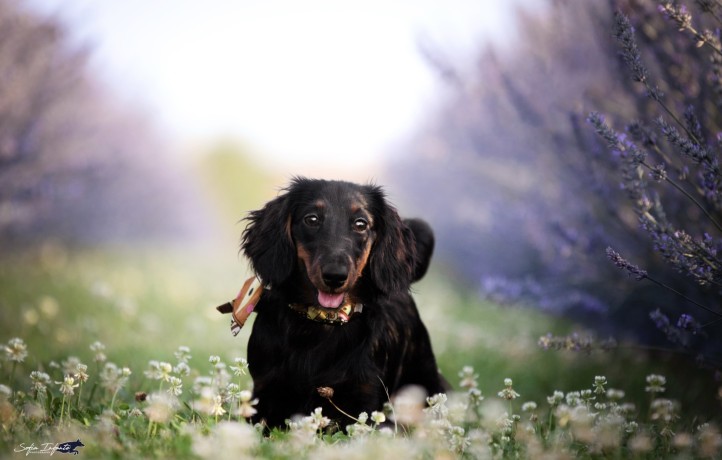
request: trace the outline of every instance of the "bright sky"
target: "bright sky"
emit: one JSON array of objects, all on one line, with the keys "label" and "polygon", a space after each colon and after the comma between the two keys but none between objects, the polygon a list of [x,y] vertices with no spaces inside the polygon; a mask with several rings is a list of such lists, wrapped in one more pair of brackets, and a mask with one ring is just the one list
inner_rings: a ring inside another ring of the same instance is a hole
[{"label": "bright sky", "polygon": [[443,85],[418,51],[421,42],[455,63],[471,67],[480,44],[490,35],[501,39],[513,29],[513,2],[492,0],[303,0],[26,0],[41,11],[59,14],[71,27],[76,39],[92,45],[95,66],[118,93],[146,107],[163,130],[178,142],[199,142],[221,137],[239,139],[266,155],[265,161],[290,168],[319,164],[331,168],[369,168],[414,132],[437,101]]}]

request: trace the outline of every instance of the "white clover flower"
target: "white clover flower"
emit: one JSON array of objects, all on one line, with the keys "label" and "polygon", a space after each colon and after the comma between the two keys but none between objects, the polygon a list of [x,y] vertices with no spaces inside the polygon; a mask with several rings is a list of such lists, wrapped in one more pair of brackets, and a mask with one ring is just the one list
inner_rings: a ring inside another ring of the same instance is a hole
[{"label": "white clover flower", "polygon": [[241,395],[239,410],[239,415],[244,418],[249,418],[255,415],[257,411],[253,406],[258,405],[258,399],[251,399],[251,391],[243,391]]},{"label": "white clover flower", "polygon": [[211,355],[209,358],[209,363],[213,364],[214,366],[219,363],[221,362],[221,360],[219,356],[215,355]]},{"label": "white clover flower", "polygon": [[32,390],[40,394],[46,394],[47,386],[51,384],[51,378],[47,373],[39,371],[31,371],[30,377],[32,384]]},{"label": "white clover flower", "polygon": [[225,363],[223,362],[219,362],[214,365],[214,367],[217,373],[227,375],[226,367],[227,367]]},{"label": "white clover flower", "polygon": [[477,381],[478,377],[478,374],[475,374],[473,367],[469,366],[464,366],[461,371],[458,375],[461,379],[460,384],[459,384],[461,388],[469,389],[476,388],[478,385]]},{"label": "white clover flower", "polygon": [[572,392],[567,393],[566,397],[565,397],[567,405],[572,406],[576,406],[582,403],[582,400],[580,392],[576,391],[572,391]]},{"label": "white clover flower", "polygon": [[407,425],[415,425],[421,422],[423,418],[424,411],[423,407],[426,396],[426,392],[423,388],[416,386],[408,386],[401,389],[394,397],[392,401],[393,407],[393,412],[396,422]]},{"label": "white clover flower", "polygon": [[215,395],[213,399],[213,404],[211,409],[210,414],[217,417],[222,416],[227,412],[222,406],[223,402],[223,397],[220,395]]},{"label": "white clover flower", "polygon": [[481,392],[478,388],[472,388],[468,390],[468,396],[470,405],[475,406],[479,406],[484,399],[484,398]]},{"label": "white clover flower", "polygon": [[160,369],[160,362],[155,360],[151,360],[148,364],[148,369],[144,372],[144,376],[152,380],[160,380],[162,377],[162,373]]},{"label": "white clover flower", "polygon": [[80,363],[76,366],[74,376],[80,383],[84,383],[88,380],[89,376],[86,372],[87,370],[87,365]]},{"label": "white clover flower", "polygon": [[469,439],[465,437],[465,431],[462,427],[454,426],[449,429],[449,445],[453,451],[454,451],[458,454],[462,454],[471,444]]},{"label": "white clover flower", "polygon": [[660,398],[653,400],[650,406],[650,410],[652,411],[651,420],[662,420],[666,422],[670,422],[673,418],[675,414],[677,405],[674,401],[664,398]]},{"label": "white clover flower", "polygon": [[629,439],[628,444],[629,449],[635,454],[642,454],[650,452],[653,448],[654,444],[648,435],[643,433],[639,433]]},{"label": "white clover flower", "polygon": [[625,396],[625,392],[621,390],[611,388],[607,390],[606,394],[607,398],[613,401],[618,401],[622,400]]},{"label": "white clover flower", "polygon": [[556,390],[555,390],[552,395],[547,397],[547,400],[550,405],[555,406],[559,405],[564,399],[564,393],[560,391]]},{"label": "white clover flower", "polygon": [[193,436],[193,453],[204,459],[244,458],[256,458],[252,455],[253,449],[259,444],[259,437],[257,432],[249,425],[246,423],[223,421],[214,426],[208,437],[198,436]]},{"label": "white clover flower", "polygon": [[175,366],[173,370],[175,374],[182,376],[189,376],[191,372],[191,368],[186,362],[180,361],[177,366]]},{"label": "white clover flower", "polygon": [[235,383],[229,383],[226,388],[226,400],[232,402],[237,401],[235,400],[240,400],[241,394],[241,390],[239,385]]},{"label": "white clover flower", "polygon": [[496,421],[496,424],[503,434],[509,435],[509,434],[513,433],[514,425],[514,421],[510,418],[508,413],[504,412]]},{"label": "white clover flower", "polygon": [[171,376],[169,380],[170,385],[167,391],[172,395],[176,396],[180,396],[182,393],[182,381],[179,377]]},{"label": "white clover flower", "polygon": [[448,413],[448,409],[446,405],[447,399],[447,395],[443,393],[439,393],[430,397],[427,397],[426,401],[429,407],[423,410],[425,411],[423,412],[430,413],[434,418],[438,419],[445,418]]},{"label": "white clover flower", "polygon": [[178,408],[178,401],[175,396],[171,395],[166,392],[156,392],[148,395],[146,399],[147,405],[143,410],[143,411],[151,422],[164,424],[163,423],[168,423],[175,414]]},{"label": "white clover flower", "polygon": [[106,362],[104,367],[99,376],[101,382],[101,386],[114,393],[120,390],[127,382],[128,378],[131,374],[130,369],[126,367],[119,369],[113,362]]},{"label": "white clover flower", "polygon": [[6,358],[10,361],[18,363],[22,363],[24,361],[28,354],[26,345],[22,339],[16,337],[9,340],[5,348]]},{"label": "white clover flower", "polygon": [[159,379],[157,380],[162,380],[166,382],[170,381],[172,372],[173,372],[173,367],[170,363],[166,362],[160,362],[158,367],[159,371]]},{"label": "white clover flower", "polygon": [[638,423],[635,421],[628,421],[630,422],[625,422],[623,426],[623,429],[625,433],[630,434],[635,433],[638,429]]},{"label": "white clover flower", "polygon": [[346,430],[349,436],[354,437],[362,437],[369,434],[373,431],[372,427],[366,424],[366,422],[368,419],[368,413],[363,412],[359,415],[358,420],[355,424],[346,426]]},{"label": "white clover flower", "polygon": [[64,375],[73,375],[77,373],[77,369],[82,363],[78,357],[73,356],[69,356],[66,360],[61,362],[62,367]]},{"label": "white clover flower", "polygon": [[254,449],[259,443],[259,438],[258,434],[253,427],[246,423],[233,422],[229,421],[221,421],[212,428],[208,436],[203,436],[196,432],[192,437],[193,441],[192,448],[193,453],[199,457],[205,459],[223,459],[238,458],[245,459],[256,458],[252,454]]},{"label": "white clover flower", "polygon": [[536,402],[530,401],[522,404],[521,409],[524,412],[529,412],[533,411],[537,409],[537,405]]},{"label": "white clover flower", "polygon": [[636,406],[632,403],[624,403],[620,405],[619,405],[616,410],[621,415],[628,415],[633,414],[636,410]]},{"label": "white clover flower", "polygon": [[666,378],[663,376],[655,374],[651,374],[646,377],[646,381],[648,385],[644,388],[646,392],[656,393],[660,393],[665,391]]},{"label": "white clover flower", "polygon": [[235,358],[234,361],[236,365],[234,366],[230,366],[230,368],[236,376],[246,375],[248,371],[248,361],[244,358]]},{"label": "white clover flower", "polygon": [[373,411],[371,414],[371,420],[375,423],[373,424],[378,425],[385,422],[386,421],[386,417],[384,413],[382,412],[377,411]]},{"label": "white clover flower", "polygon": [[174,355],[179,362],[180,363],[186,363],[190,360],[192,356],[190,354],[190,348],[186,346],[180,346],[177,350],[174,354]]},{"label": "white clover flower", "polygon": [[607,384],[607,380],[605,376],[595,376],[594,387],[594,393],[597,394],[604,394],[605,390],[604,386]]},{"label": "white clover flower", "polygon": [[60,392],[66,396],[70,396],[74,395],[74,388],[78,388],[79,384],[75,383],[75,379],[67,374],[62,382],[56,381],[55,383],[60,386]]},{"label": "white clover flower", "polygon": [[94,354],[94,361],[99,363],[106,362],[107,358],[104,352],[106,347],[103,343],[97,341],[90,345],[90,349]]},{"label": "white clover flower", "polygon": [[512,400],[520,397],[520,394],[515,391],[512,386],[513,384],[512,379],[508,378],[505,378],[504,381],[505,388],[499,392],[498,391],[498,396],[503,399],[508,400]]},{"label": "white clover flower", "polygon": [[317,407],[314,411],[310,416],[314,423],[317,427],[317,429],[322,429],[327,427],[331,422],[329,418],[323,416],[321,407]]}]

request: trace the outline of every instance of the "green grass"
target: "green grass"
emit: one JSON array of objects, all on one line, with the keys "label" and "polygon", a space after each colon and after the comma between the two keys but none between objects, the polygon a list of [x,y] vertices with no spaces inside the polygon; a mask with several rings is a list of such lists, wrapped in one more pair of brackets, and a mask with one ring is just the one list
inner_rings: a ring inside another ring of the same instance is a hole
[{"label": "green grass", "polygon": [[[182,407],[167,424],[150,424],[145,416],[129,417],[131,409],[145,410],[147,403],[134,401],[135,393],[157,391],[159,383],[142,375],[150,360],[176,362],[173,352],[181,345],[191,347],[193,374],[184,380],[185,395],[190,392],[194,376],[210,374],[209,355],[218,355],[226,364],[244,355],[250,324],[235,338],[230,335],[228,317],[218,314],[213,307],[232,298],[247,275],[247,266],[234,252],[202,247],[110,247],[72,250],[53,243],[12,254],[5,254],[0,271],[0,343],[19,336],[27,343],[28,356],[23,363],[2,362],[0,382],[13,390],[15,418],[1,412],[0,457],[8,454],[20,443],[81,438],[86,445],[82,454],[94,457],[193,457],[192,443],[202,443],[203,436],[221,436],[214,418]],[[458,373],[463,366],[472,366],[478,376],[478,387],[488,402],[496,399],[506,377],[513,379],[515,389],[521,396],[512,410],[517,414],[522,401],[534,401],[541,407],[555,390],[567,392],[591,387],[596,375],[605,375],[611,387],[623,390],[638,407],[639,417],[646,417],[650,396],[644,392],[646,375],[653,373],[667,375],[667,394],[680,401],[683,415],[676,426],[691,434],[699,424],[720,415],[720,406],[712,376],[674,355],[649,356],[635,349],[619,349],[608,352],[578,353],[545,351],[536,346],[539,337],[549,332],[560,336],[578,330],[574,323],[529,309],[504,307],[484,302],[444,275],[445,270],[437,264],[434,271],[414,287],[415,297],[432,339],[440,368],[449,381],[458,389]],[[44,402],[46,414],[41,420],[28,421],[20,403],[33,401],[28,375],[34,370],[43,370],[59,381],[63,376],[49,364],[66,360],[71,355],[89,365],[90,380],[84,385],[80,401],[72,401],[64,424],[57,424],[62,398],[54,384],[51,397]],[[103,412],[110,407],[110,394],[98,386],[98,374],[89,345],[97,340],[105,344],[109,361],[133,370],[128,383],[119,393],[113,416]],[[294,439],[293,434],[278,433],[253,447],[255,454],[284,458],[283,449]],[[247,376],[238,380],[242,387],[250,383]],[[338,436],[327,442],[335,446]]]}]

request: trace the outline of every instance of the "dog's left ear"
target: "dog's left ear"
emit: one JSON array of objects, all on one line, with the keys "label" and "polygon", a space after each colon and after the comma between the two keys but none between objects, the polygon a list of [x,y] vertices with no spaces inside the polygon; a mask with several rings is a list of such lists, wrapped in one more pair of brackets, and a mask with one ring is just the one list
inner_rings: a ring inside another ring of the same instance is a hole
[{"label": "dog's left ear", "polygon": [[294,266],[295,257],[294,246],[290,234],[290,212],[288,204],[288,196],[284,194],[267,203],[262,209],[251,212],[246,219],[249,223],[242,235],[241,249],[250,261],[254,271],[261,279],[264,284],[276,285],[280,284],[290,276]]},{"label": "dog's left ear", "polygon": [[403,222],[394,208],[386,203],[381,195],[381,206],[377,207],[379,214],[375,219],[377,235],[369,261],[369,272],[374,282],[379,289],[387,293],[407,291],[414,279],[417,254],[414,234],[410,228]]}]

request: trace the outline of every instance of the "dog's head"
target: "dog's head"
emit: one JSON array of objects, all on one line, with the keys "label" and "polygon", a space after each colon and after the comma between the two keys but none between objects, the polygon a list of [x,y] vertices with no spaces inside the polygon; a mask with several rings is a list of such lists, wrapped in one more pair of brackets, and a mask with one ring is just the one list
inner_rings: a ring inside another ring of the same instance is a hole
[{"label": "dog's head", "polygon": [[[354,294],[362,277],[384,293],[407,290],[415,275],[416,248],[413,232],[402,221],[394,208],[388,204],[381,188],[373,185],[359,185],[346,182],[296,178],[282,194],[257,211],[252,211],[247,219],[249,223],[242,236],[242,250],[250,260],[253,269],[266,285],[279,286],[290,281],[304,283],[315,292],[318,303],[323,307],[334,308],[341,304],[346,295]],[[301,280],[289,280],[295,273]]]}]

